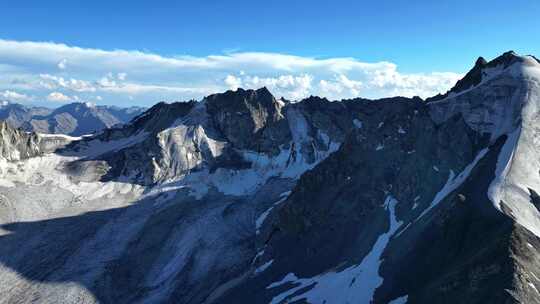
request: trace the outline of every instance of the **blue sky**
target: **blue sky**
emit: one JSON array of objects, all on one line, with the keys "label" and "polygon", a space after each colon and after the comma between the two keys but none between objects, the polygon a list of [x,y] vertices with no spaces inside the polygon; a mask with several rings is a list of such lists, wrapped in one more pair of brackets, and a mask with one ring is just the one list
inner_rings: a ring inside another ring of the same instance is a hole
[{"label": "blue sky", "polygon": [[201,97],[206,94],[238,86],[255,87],[262,84],[271,87],[274,93],[293,99],[315,94],[336,98],[360,96],[379,97],[397,94],[427,96],[446,89],[471,66],[479,55],[490,59],[510,48],[522,54],[540,54],[540,3],[536,1],[400,1],[185,1],[96,1],[14,1],[2,7],[0,22],[0,98],[17,100],[21,102],[54,105],[58,102],[81,100],[103,103],[149,105],[160,100],[178,100]]}]

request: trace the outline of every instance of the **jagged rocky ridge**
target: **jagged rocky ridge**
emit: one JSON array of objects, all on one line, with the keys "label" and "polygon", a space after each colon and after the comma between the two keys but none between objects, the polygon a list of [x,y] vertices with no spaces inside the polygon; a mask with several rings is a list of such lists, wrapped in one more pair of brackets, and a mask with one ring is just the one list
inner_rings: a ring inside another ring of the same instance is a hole
[{"label": "jagged rocky ridge", "polygon": [[28,132],[10,127],[8,123],[4,121],[0,121],[0,158],[9,161],[17,161],[53,152],[60,148],[64,147],[74,140],[81,139],[60,134],[56,135],[42,134]]},{"label": "jagged rocky ridge", "polygon": [[97,106],[90,103],[77,102],[64,105],[55,109],[51,109],[42,107],[30,107],[15,103],[5,102],[0,101],[0,120],[5,120],[12,128],[20,128],[26,131],[43,133],[48,134],[62,134],[74,136],[79,136],[94,133],[113,126],[126,123],[138,115],[145,111],[145,108],[137,107],[122,108],[114,106]]},{"label": "jagged rocky ridge", "polygon": [[206,97],[200,102],[157,104],[125,126],[108,129],[97,135],[81,138],[65,137],[53,154],[39,144],[39,136],[2,126],[0,174],[0,266],[0,303],[52,302],[157,303],[540,303],[538,259],[540,168],[537,144],[538,135],[540,63],[533,57],[507,53],[489,63],[479,58],[473,70],[448,93],[425,101],[418,98],[357,99],[332,102],[314,96],[294,104],[274,97],[265,89],[231,91]]}]

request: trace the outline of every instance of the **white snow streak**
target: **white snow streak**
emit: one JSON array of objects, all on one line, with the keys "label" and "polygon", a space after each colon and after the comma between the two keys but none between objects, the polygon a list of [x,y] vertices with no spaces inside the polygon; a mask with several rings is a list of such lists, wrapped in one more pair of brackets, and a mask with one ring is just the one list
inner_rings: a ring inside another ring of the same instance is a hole
[{"label": "white snow streak", "polygon": [[356,128],[361,129],[363,125],[361,121],[357,119],[353,119],[353,124],[354,124]]},{"label": "white snow streak", "polygon": [[267,217],[274,208],[286,200],[290,191],[288,191],[281,195],[282,197],[281,199],[276,202],[269,208],[265,211],[257,218],[256,223],[256,234],[259,234],[262,224],[263,224]]},{"label": "white snow streak", "polygon": [[[391,237],[403,223],[397,221],[395,213],[395,207],[397,202],[393,197],[388,196],[385,201],[384,205],[389,214],[390,227],[388,231],[380,235],[370,252],[365,256],[361,263],[338,272],[330,271],[312,278],[298,278],[292,273],[287,274],[281,281],[270,284],[267,289],[277,287],[287,283],[296,285],[284,292],[274,297],[270,303],[275,304],[280,303],[285,300],[292,302],[304,299],[310,303],[323,303],[323,302],[339,304],[342,303],[369,303],[372,299],[374,292],[383,282],[383,278],[379,276],[379,269],[381,262],[381,257]],[[312,288],[298,295],[291,296],[302,289],[312,287]]]},{"label": "white snow streak", "polygon": [[488,151],[487,148],[480,151],[475,158],[472,163],[465,167],[463,171],[456,177],[453,171],[451,169],[450,171],[448,180],[441,190],[435,195],[435,197],[431,203],[420,215],[415,221],[417,221],[442,201],[449,194],[458,188],[468,177],[474,167],[475,167],[479,160],[483,158]]},{"label": "white snow streak", "polygon": [[267,262],[262,265],[255,270],[255,274],[258,274],[263,272],[270,267],[273,262],[273,260],[271,260]]},{"label": "white snow streak", "polygon": [[408,299],[408,296],[406,295],[401,297],[400,297],[393,300],[388,303],[389,304],[406,304]]}]

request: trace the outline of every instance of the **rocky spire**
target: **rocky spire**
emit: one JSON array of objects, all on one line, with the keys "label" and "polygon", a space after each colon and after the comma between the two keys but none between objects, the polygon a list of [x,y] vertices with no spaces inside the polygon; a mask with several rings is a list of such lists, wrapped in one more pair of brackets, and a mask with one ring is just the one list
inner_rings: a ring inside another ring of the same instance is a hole
[{"label": "rocky spire", "polygon": [[487,62],[484,58],[480,56],[476,61],[474,66],[465,76],[456,83],[454,87],[444,94],[439,94],[433,97],[426,99],[426,102],[431,102],[443,99],[450,95],[450,93],[458,93],[466,90],[479,84],[482,80],[483,75],[482,71],[486,68],[491,68],[496,67],[501,65],[505,68],[518,61],[522,60],[520,56],[513,51],[509,51],[504,53],[498,57],[489,62]]},{"label": "rocky spire", "polygon": [[224,93],[210,95],[205,99],[207,110],[211,117],[216,127],[222,134],[227,139],[236,147],[243,148],[250,146],[255,139],[256,133],[270,124],[277,122],[281,119],[280,111],[282,104],[278,102],[266,87],[255,90],[245,90],[240,88],[235,91],[230,90]]}]

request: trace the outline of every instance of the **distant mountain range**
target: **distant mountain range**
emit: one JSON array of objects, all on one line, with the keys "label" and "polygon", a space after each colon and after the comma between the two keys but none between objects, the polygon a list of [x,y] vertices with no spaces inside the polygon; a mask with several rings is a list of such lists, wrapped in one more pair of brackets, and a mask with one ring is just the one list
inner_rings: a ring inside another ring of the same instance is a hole
[{"label": "distant mountain range", "polygon": [[145,111],[145,108],[139,107],[132,107],[124,108],[113,106],[99,106],[89,103],[75,103],[67,104],[55,109],[40,107],[31,107],[20,104],[4,101],[0,101],[0,120],[5,120],[11,127],[40,133],[63,134],[77,136],[93,133],[112,126],[129,122],[131,119]]}]

